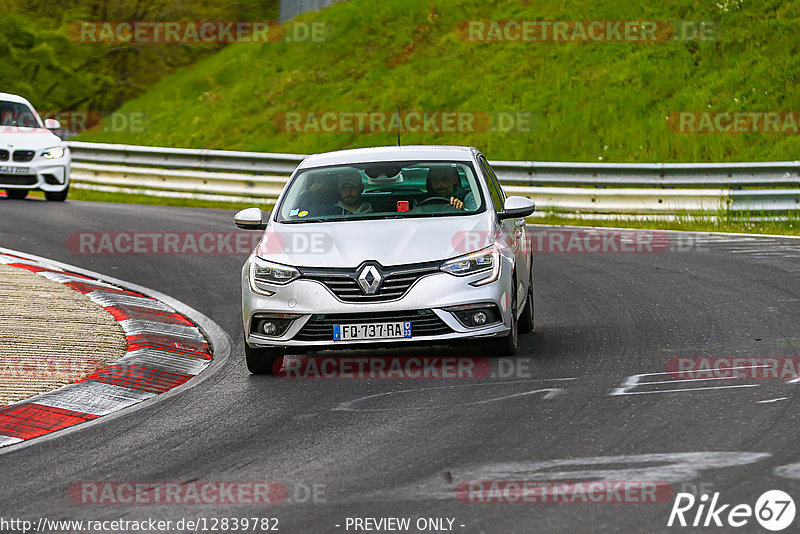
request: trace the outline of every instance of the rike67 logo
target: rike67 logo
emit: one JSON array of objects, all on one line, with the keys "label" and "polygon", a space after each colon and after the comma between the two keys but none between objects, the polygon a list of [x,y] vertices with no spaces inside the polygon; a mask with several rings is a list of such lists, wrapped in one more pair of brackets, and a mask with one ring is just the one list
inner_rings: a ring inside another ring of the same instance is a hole
[{"label": "rike67 logo", "polygon": [[677,493],[668,521],[666,526],[717,527],[729,527],[738,528],[750,524],[754,516],[761,527],[774,532],[781,531],[793,524],[796,512],[795,504],[791,496],[780,490],[769,490],[762,494],[757,500],[753,508],[748,504],[724,504],[720,502],[720,492],[715,492],[710,498],[708,494],[702,494],[698,499],[690,493]]}]

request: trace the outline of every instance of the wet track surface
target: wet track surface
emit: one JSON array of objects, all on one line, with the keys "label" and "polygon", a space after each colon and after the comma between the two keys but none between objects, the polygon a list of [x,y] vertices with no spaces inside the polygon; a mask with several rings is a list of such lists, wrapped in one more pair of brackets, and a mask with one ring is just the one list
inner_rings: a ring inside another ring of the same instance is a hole
[{"label": "wet track surface", "polygon": [[[74,202],[13,201],[0,198],[0,246],[40,255],[155,289],[188,304],[213,320],[231,337],[232,355],[198,385],[124,415],[0,454],[0,507],[3,517],[101,520],[105,519],[275,517],[282,532],[346,532],[347,517],[451,518],[455,532],[664,532],[692,530],[666,526],[673,503],[473,503],[459,499],[458,488],[468,481],[563,481],[568,480],[663,481],[676,492],[699,488],[720,493],[720,502],[753,506],[764,491],[778,488],[800,499],[800,424],[798,384],[784,379],[677,380],[668,373],[677,358],[800,358],[800,239],[670,235],[671,247],[656,253],[545,253],[535,257],[536,334],[522,336],[520,354],[505,367],[493,358],[493,375],[477,380],[294,380],[250,376],[245,367],[241,337],[239,276],[246,254],[80,254],[74,243],[78,232],[234,232],[230,211]],[[287,500],[275,505],[90,504],[68,491],[80,482],[279,482],[288,489]],[[411,353],[418,356],[460,355],[458,351],[438,347]],[[764,531],[753,518],[739,531]]]}]

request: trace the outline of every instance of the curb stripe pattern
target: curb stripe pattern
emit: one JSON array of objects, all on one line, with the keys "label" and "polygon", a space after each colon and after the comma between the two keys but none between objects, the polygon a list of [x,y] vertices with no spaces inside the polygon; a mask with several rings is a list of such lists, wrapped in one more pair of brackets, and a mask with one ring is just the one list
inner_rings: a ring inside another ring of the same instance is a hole
[{"label": "curb stripe pattern", "polygon": [[118,321],[126,336],[127,350],[123,358],[69,385],[0,408],[0,448],[11,445],[100,417],[143,401],[183,384],[204,370],[212,361],[212,350],[204,335],[194,323],[168,305],[144,294],[75,273],[42,265],[35,261],[10,254],[0,254],[0,263],[30,271],[79,291],[108,312]]},{"label": "curb stripe pattern", "polygon": [[0,436],[0,446],[8,445],[38,436],[95,418],[96,416],[64,409],[34,404],[18,404],[0,413],[0,425],[3,429],[4,435]]}]

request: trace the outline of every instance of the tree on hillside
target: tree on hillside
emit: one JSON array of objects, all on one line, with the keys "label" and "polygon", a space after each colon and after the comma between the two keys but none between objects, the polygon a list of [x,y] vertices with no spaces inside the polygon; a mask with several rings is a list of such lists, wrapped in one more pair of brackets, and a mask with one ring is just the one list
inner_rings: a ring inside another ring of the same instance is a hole
[{"label": "tree on hillside", "polygon": [[109,111],[115,109],[123,102],[139,94],[176,68],[190,64],[204,56],[218,51],[225,43],[183,43],[89,42],[80,32],[81,22],[172,21],[256,21],[277,20],[278,0],[241,0],[226,4],[211,0],[61,0],[56,10],[50,0],[6,0],[0,7],[0,55],[5,58],[0,64],[0,91],[22,94],[38,107],[48,110],[88,110]]}]

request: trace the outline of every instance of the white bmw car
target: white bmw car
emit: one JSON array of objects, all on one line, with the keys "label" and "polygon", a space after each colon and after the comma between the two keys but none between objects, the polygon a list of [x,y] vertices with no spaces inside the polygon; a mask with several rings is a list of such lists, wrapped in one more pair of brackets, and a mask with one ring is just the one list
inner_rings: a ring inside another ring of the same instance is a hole
[{"label": "white bmw car", "polygon": [[49,118],[43,122],[31,104],[23,97],[6,93],[0,93],[0,189],[5,189],[7,196],[12,199],[24,199],[30,190],[35,189],[43,191],[47,199],[53,201],[62,201],[66,199],[69,188],[71,159],[69,149],[65,143],[49,130],[61,128],[59,122]]},{"label": "white bmw car", "polygon": [[518,345],[518,333],[533,330],[533,259],[524,219],[534,211],[534,202],[524,197],[506,197],[487,160],[474,147],[404,146],[349,150],[309,156],[295,170],[278,199],[273,212],[265,216],[258,207],[239,211],[234,221],[241,228],[265,231],[261,242],[242,269],[242,312],[247,366],[253,374],[269,374],[279,369],[283,355],[318,349],[424,344],[485,343],[489,354],[514,355]]}]

